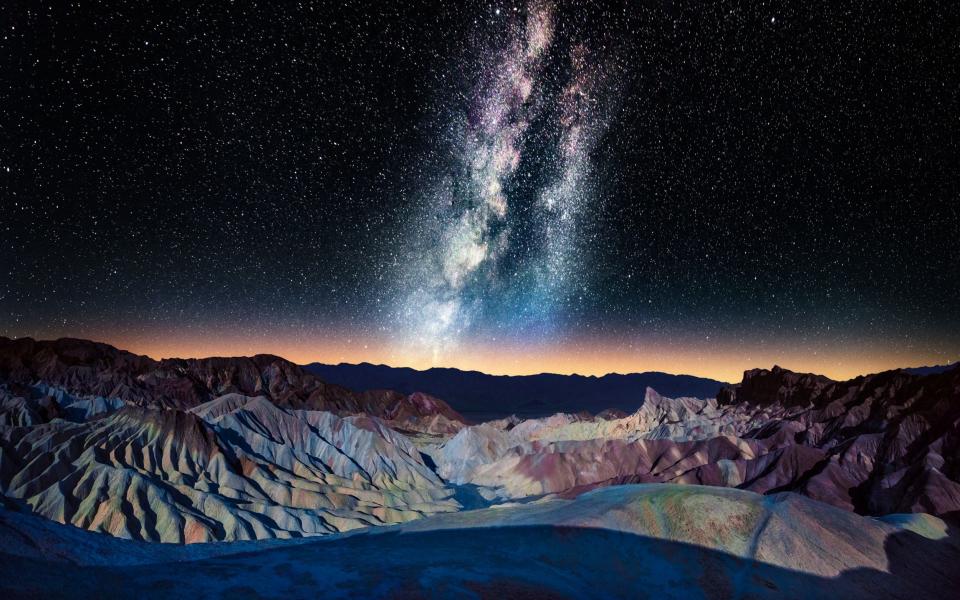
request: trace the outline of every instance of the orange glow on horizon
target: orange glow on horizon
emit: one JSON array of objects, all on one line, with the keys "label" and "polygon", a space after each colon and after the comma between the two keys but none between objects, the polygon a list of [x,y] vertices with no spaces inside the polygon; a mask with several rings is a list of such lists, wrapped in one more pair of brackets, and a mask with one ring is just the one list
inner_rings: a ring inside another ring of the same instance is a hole
[{"label": "orange glow on horizon", "polygon": [[129,351],[155,358],[227,356],[248,356],[256,354],[275,354],[299,364],[318,362],[331,364],[364,362],[419,369],[449,367],[498,375],[522,375],[542,373],[597,375],[651,371],[700,376],[731,382],[740,382],[744,371],[753,368],[768,368],[775,364],[799,372],[813,372],[840,380],[896,368],[949,363],[942,354],[867,347],[818,349],[796,344],[723,344],[703,341],[636,344],[625,344],[607,340],[589,340],[550,345],[488,344],[465,344],[435,362],[428,357],[403,351],[387,341],[360,338],[344,334],[269,336],[206,332],[170,333],[166,335],[105,335],[89,337]]}]

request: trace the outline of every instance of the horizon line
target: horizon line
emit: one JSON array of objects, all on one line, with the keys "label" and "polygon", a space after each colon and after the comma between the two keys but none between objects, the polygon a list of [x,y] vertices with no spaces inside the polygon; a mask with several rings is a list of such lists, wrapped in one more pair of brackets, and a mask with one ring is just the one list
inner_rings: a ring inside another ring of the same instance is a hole
[{"label": "horizon line", "polygon": [[[245,354],[216,353],[203,356],[162,355],[155,353],[135,351],[114,343],[76,336],[61,336],[47,339],[30,336],[1,336],[11,340],[28,339],[38,342],[49,342],[63,340],[76,340],[106,345],[118,350],[125,351],[157,361],[164,360],[200,360],[216,358],[249,358],[260,355],[274,356],[302,367],[314,364],[328,366],[356,366],[367,365],[395,369],[407,369],[420,373],[435,369],[441,369],[499,377],[525,377],[551,375],[590,378],[602,378],[608,376],[623,376],[649,374],[661,374],[678,377],[682,376],[708,380],[727,385],[735,385],[738,381],[729,381],[691,372],[674,372],[666,370],[647,370],[611,371],[588,373],[582,373],[575,371],[538,371],[514,372],[492,371],[444,365],[433,365],[423,368],[408,365],[394,364],[364,360],[353,362],[343,360],[335,361],[324,361],[320,356],[306,361],[295,360],[276,352],[256,352]],[[770,366],[754,366],[743,370],[742,374],[757,369],[769,370],[778,367],[795,373],[816,375],[835,381],[845,381],[895,370],[949,367],[960,364],[960,360],[936,364],[927,364],[916,366],[903,366],[862,372],[846,378],[842,377],[838,378],[808,370],[797,370],[784,367],[776,361]]]}]

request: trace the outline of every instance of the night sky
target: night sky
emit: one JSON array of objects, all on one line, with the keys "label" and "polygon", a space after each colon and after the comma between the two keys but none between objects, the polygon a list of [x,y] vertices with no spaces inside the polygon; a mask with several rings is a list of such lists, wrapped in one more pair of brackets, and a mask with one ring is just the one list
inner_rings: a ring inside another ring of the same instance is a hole
[{"label": "night sky", "polygon": [[0,25],[0,336],[90,337],[157,357],[275,352],[291,359],[455,366],[501,373],[665,370],[737,380],[742,369],[773,364],[840,377],[903,366],[960,360],[960,8],[955,2],[656,2],[596,3],[506,2],[244,3],[40,2],[7,2]]}]

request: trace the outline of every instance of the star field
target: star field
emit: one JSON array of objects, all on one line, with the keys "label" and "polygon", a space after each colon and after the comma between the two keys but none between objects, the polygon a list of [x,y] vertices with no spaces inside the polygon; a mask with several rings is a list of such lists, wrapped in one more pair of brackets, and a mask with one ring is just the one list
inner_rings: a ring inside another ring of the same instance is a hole
[{"label": "star field", "polygon": [[302,360],[368,360],[415,366],[450,365],[501,372],[646,370],[686,371],[731,378],[744,368],[776,362],[835,375],[960,359],[960,9],[949,3],[722,3],[533,2],[278,3],[182,6],[122,2],[12,3],[0,34],[0,239],[0,336],[88,336],[156,355],[271,351]]}]

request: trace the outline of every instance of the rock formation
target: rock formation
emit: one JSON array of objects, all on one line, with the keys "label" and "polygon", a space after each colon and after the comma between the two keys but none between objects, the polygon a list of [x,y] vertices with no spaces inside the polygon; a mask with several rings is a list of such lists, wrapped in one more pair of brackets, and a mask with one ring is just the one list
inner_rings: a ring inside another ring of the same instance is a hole
[{"label": "rock formation", "polygon": [[0,491],[11,503],[53,520],[126,538],[168,542],[258,539],[323,534],[366,526],[393,523],[460,508],[452,493],[425,463],[411,442],[378,419],[362,415],[339,417],[335,413],[281,408],[265,397],[251,397],[230,393],[186,411],[176,408],[160,409],[129,405],[104,416],[80,423],[57,419],[41,424],[0,427]]},{"label": "rock formation", "polygon": [[897,512],[926,512],[945,516],[960,509],[960,369],[923,376],[894,371],[838,383],[819,376],[798,374],[776,367],[771,370],[749,370],[740,385],[721,391],[717,400],[665,399],[650,389],[641,409],[621,419],[587,419],[563,414],[499,427],[487,424],[465,428],[445,443],[429,450],[441,475],[454,483],[478,485],[487,498],[513,499],[552,493],[576,494],[592,487],[631,482],[675,482],[737,487],[763,493],[791,490],[857,513],[880,515]]}]

